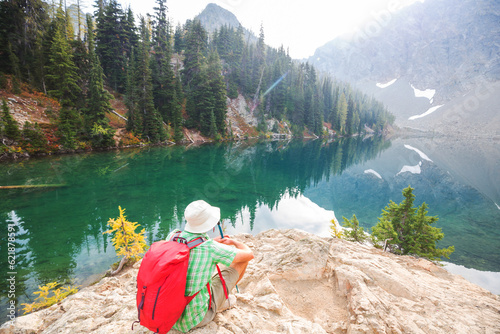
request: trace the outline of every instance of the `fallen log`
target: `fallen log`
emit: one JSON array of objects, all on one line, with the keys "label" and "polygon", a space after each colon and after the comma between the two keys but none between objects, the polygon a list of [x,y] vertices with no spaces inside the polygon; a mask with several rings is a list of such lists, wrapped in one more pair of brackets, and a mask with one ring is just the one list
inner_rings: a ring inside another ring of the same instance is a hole
[{"label": "fallen log", "polygon": [[0,189],[14,189],[33,188],[38,188],[57,187],[62,187],[67,185],[65,184],[43,184],[39,185],[20,185],[4,186],[0,186]]}]

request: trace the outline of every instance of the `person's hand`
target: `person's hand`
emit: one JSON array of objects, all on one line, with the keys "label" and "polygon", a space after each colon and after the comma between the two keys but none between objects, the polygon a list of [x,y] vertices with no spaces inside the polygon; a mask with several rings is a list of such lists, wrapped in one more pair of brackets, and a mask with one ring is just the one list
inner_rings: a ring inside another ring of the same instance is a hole
[{"label": "person's hand", "polygon": [[227,235],[224,235],[224,238],[223,238],[219,236],[214,238],[213,240],[219,243],[221,243],[227,245],[234,245],[234,240],[230,239],[231,238]]}]

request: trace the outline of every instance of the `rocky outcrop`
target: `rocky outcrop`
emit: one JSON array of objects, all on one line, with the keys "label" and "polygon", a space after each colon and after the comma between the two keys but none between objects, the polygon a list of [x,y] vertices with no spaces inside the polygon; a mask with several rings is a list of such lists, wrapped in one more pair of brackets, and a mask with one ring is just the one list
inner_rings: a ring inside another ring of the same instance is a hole
[{"label": "rocky outcrop", "polygon": [[258,135],[255,129],[258,124],[257,116],[252,112],[252,107],[243,96],[244,95],[239,94],[237,98],[233,99],[227,98],[227,113],[226,118],[227,126],[235,138],[240,139],[244,138],[246,136],[252,137]]},{"label": "rocky outcrop", "polygon": [[[217,315],[214,321],[205,327],[190,331],[194,334],[227,333],[475,333],[495,333],[500,331],[500,301],[499,297],[450,273],[429,261],[407,256],[396,256],[371,247],[337,239],[323,238],[297,230],[269,230],[255,236],[241,235],[236,237],[251,246],[256,256],[249,266],[230,309]],[[51,308],[18,318],[14,324],[6,324],[0,329],[0,333],[150,333],[138,325],[132,332],[131,325],[137,316],[135,305],[135,278],[139,267],[138,263],[117,277],[102,279],[99,283],[85,288]],[[172,329],[171,334],[178,333]]]}]

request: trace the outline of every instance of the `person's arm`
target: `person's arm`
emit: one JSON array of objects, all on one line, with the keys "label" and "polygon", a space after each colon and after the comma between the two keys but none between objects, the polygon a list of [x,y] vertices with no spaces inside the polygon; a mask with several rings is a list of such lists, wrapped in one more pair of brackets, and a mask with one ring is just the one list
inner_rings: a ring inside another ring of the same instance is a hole
[{"label": "person's arm", "polygon": [[233,258],[233,263],[237,263],[248,262],[253,259],[254,259],[254,255],[251,249],[245,244],[236,240],[230,238],[229,236],[225,235],[224,238],[218,237],[214,238],[213,240],[220,243],[230,246],[232,245],[233,246],[237,249],[237,253],[234,259]]}]

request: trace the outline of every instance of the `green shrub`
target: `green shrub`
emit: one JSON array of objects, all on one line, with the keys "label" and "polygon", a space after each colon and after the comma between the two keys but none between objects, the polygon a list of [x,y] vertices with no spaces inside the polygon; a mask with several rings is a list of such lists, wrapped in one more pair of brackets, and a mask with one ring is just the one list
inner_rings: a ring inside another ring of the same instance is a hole
[{"label": "green shrub", "polygon": [[350,241],[354,241],[362,243],[363,242],[368,239],[368,237],[365,233],[363,227],[359,227],[359,222],[356,216],[354,214],[351,220],[350,220],[344,217],[343,218],[342,226],[347,228],[343,230],[344,237],[343,238]]}]

